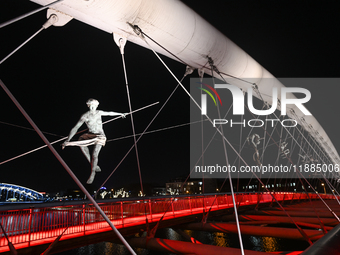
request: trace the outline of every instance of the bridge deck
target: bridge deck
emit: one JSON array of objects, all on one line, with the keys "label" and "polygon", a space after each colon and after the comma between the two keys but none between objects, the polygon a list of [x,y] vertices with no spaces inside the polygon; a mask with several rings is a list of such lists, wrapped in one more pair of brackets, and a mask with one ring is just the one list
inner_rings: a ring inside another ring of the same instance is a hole
[{"label": "bridge deck", "polygon": [[[1,218],[0,222],[5,230],[11,243],[18,249],[42,245],[53,242],[64,230],[65,232],[60,240],[73,239],[82,236],[87,236],[111,231],[111,229],[92,205],[81,204],[83,205],[69,205],[53,207],[34,208],[13,210],[0,211]],[[144,225],[147,218],[150,223],[159,221],[162,216],[164,220],[177,219],[192,215],[193,216],[208,210],[213,211],[223,210],[233,207],[231,194],[217,194],[215,195],[206,195],[156,198],[152,198],[133,200],[128,200],[105,203],[100,203],[100,206],[107,215],[113,224],[121,231],[127,228]],[[235,194],[236,202],[241,206],[252,205],[259,203],[269,203],[273,201],[272,195],[279,201],[303,200],[308,198],[306,194],[282,192],[273,194],[264,193]],[[0,242],[0,253],[9,251],[7,240],[2,232]],[[321,195],[325,199],[334,199],[333,195]],[[318,198],[316,194],[308,194],[313,200]]]}]

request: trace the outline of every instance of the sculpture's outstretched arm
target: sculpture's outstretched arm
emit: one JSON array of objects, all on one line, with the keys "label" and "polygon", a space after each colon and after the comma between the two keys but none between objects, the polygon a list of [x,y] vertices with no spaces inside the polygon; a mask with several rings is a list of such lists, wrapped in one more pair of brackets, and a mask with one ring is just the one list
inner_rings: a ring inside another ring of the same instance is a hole
[{"label": "sculpture's outstretched arm", "polygon": [[119,115],[123,117],[124,119],[126,115],[126,113],[121,113],[110,111],[100,111],[101,115],[104,116],[115,116]]}]

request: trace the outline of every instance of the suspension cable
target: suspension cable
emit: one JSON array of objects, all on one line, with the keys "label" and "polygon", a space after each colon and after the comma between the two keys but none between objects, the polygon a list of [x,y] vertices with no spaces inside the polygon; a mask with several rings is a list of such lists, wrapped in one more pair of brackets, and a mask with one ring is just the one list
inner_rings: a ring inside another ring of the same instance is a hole
[{"label": "suspension cable", "polygon": [[[201,163],[203,167],[205,165],[203,149],[204,149],[204,129],[203,120],[203,116],[201,113],[200,117],[201,121],[201,149],[202,153],[200,159],[201,157]],[[198,76],[199,74],[201,84],[200,85],[201,90],[200,91],[200,95],[202,99],[203,90],[202,89],[203,85],[204,71],[201,69],[198,70]],[[202,192],[204,195],[205,191],[205,181],[204,174],[202,171]],[[205,206],[203,209],[203,220],[205,220]],[[203,196],[203,204],[204,202],[205,196],[204,198]],[[215,136],[214,134],[213,138]]]},{"label": "suspension cable", "polygon": [[[234,190],[231,175],[230,171],[228,171],[228,175],[231,193],[232,195],[233,204],[235,216],[236,224],[238,232],[239,243],[240,245],[241,254],[244,255],[243,241],[242,239],[240,225],[238,216],[238,212],[236,204],[235,196],[234,195]],[[209,59],[209,63],[211,67],[212,72],[213,84],[214,82],[213,74],[214,70],[218,73],[219,73],[218,69],[214,65],[213,61],[210,57]],[[229,161],[228,159],[227,150],[224,138],[223,141],[223,147],[225,155],[226,161],[226,165],[228,165]],[[219,118],[221,119],[219,104],[217,104],[217,109]],[[222,125],[221,126],[221,132],[223,137],[224,137],[224,133]]]},{"label": "suspension cable", "polygon": [[53,14],[54,15],[51,15],[47,21],[43,24],[42,28],[41,28],[35,33],[20,45],[3,59],[0,61],[0,65],[1,64],[11,56],[22,47],[32,39],[43,30],[46,29],[58,21],[58,20],[57,16]]},{"label": "suspension cable", "polygon": [[[262,152],[260,158],[264,158],[265,148],[266,134],[266,132],[264,132],[263,137],[263,145]],[[265,130],[267,129],[267,121],[268,115],[266,115]]]},{"label": "suspension cable", "polygon": [[[241,154],[241,153],[242,147],[241,149],[242,141],[243,129],[241,125],[240,126],[240,132],[239,147],[239,154]],[[239,174],[240,174],[238,171],[237,186],[237,193],[239,190]],[[239,157],[238,160],[238,169],[240,169],[241,165],[240,165],[241,163]],[[245,116],[241,115],[241,122],[240,120],[241,124],[243,121],[243,117]]]},{"label": "suspension cable", "polygon": [[[200,120],[199,121],[195,121],[187,123],[180,124],[173,126],[171,126],[154,130],[148,131],[143,133],[139,133],[135,135],[138,136],[139,136],[143,134],[149,134],[159,132],[176,128],[181,127],[182,127],[199,123],[203,122]],[[111,139],[106,141],[106,143],[110,142],[124,139],[133,137],[133,135],[129,135],[127,136]],[[203,120],[203,121],[207,121],[208,120]]]},{"label": "suspension cable", "polygon": [[0,23],[0,28],[2,28],[6,26],[22,19],[32,15],[53,5],[59,2],[64,1],[62,0],[58,0],[56,1],[41,7],[37,9],[22,15],[16,18],[10,20],[1,24]]},{"label": "suspension cable", "polygon": [[[4,161],[0,162],[0,165],[4,164],[13,160],[17,159],[21,157],[29,154],[44,148],[49,147],[46,144],[45,145],[38,147],[34,149],[21,154],[11,158]],[[59,142],[60,142],[66,139],[68,137],[64,137],[62,138],[50,143],[51,145],[56,143]]]},{"label": "suspension cable", "polygon": [[[142,34],[148,38],[157,45],[167,52],[172,56],[178,60],[182,63],[186,65],[186,66],[190,66],[188,64],[181,59],[176,55],[174,54],[170,51],[161,45],[156,41],[142,31],[141,32]],[[133,26],[133,25],[129,23],[128,23],[132,28]]]},{"label": "suspension cable", "polygon": [[[0,122],[2,124],[3,124],[19,128],[28,130],[32,131],[36,132],[35,131],[33,128],[29,128],[27,127],[14,124],[1,121]],[[58,137],[62,137],[64,136],[48,132],[42,131],[42,133]]]},{"label": "suspension cable", "polygon": [[[124,56],[124,47],[126,42],[127,41],[122,38],[120,38],[118,47],[119,46],[121,54],[123,67],[125,80],[126,86],[127,95],[130,113],[132,110],[131,101],[130,97],[128,81],[127,77],[127,73],[126,68]],[[134,141],[134,145],[136,156],[137,163],[141,188],[142,193],[144,196],[144,192],[142,178],[140,166],[139,156],[138,151],[136,139],[135,129],[134,125],[133,114],[131,114],[131,123],[133,134]]]}]

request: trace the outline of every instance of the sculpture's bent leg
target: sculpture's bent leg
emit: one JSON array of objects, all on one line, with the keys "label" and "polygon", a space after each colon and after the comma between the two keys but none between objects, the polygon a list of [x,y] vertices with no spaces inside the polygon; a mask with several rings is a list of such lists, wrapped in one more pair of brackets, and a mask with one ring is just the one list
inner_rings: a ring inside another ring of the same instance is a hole
[{"label": "sculpture's bent leg", "polygon": [[100,172],[101,171],[98,165],[98,156],[100,151],[102,147],[102,145],[96,144],[94,147],[92,155],[91,168],[91,174],[88,180],[87,179],[87,184],[91,184],[93,182],[96,172]]},{"label": "sculpture's bent leg", "polygon": [[[91,160],[90,153],[88,147],[84,146],[80,146],[80,148],[83,153],[90,164],[91,164]],[[96,169],[94,170],[97,172],[101,172],[101,170],[99,166],[97,165]],[[92,166],[91,169],[92,171]]]},{"label": "sculpture's bent leg", "polygon": [[88,161],[90,164],[91,162],[91,160],[89,151],[88,147],[82,146],[80,146],[80,148],[82,152]]}]

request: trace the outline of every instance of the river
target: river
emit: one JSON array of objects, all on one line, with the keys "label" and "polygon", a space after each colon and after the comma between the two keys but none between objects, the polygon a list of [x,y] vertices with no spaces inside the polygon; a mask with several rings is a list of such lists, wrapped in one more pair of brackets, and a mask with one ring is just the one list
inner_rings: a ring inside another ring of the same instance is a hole
[{"label": "river", "polygon": [[[244,249],[266,252],[285,251],[300,251],[304,250],[309,246],[307,242],[294,240],[269,237],[259,237],[244,235],[242,236]],[[102,242],[59,253],[59,255],[130,255],[129,251],[122,245],[106,242]],[[218,245],[218,246],[227,247],[239,248],[239,242],[237,234],[216,233],[212,233],[200,231],[194,231],[186,230],[185,232],[196,239],[205,244]],[[171,229],[159,229],[156,234],[156,237],[174,240],[185,241],[178,233]],[[168,255],[172,254],[137,248],[135,250],[138,255]]]}]

